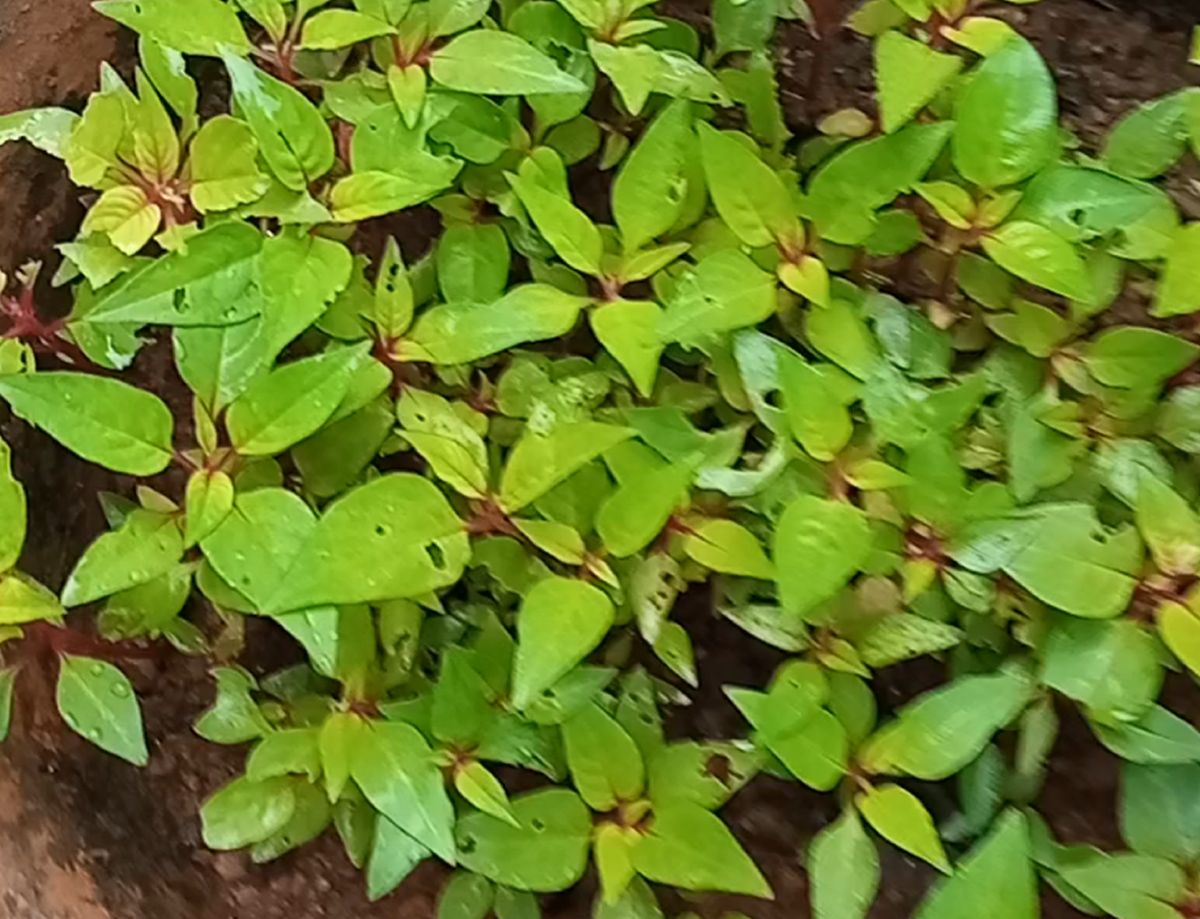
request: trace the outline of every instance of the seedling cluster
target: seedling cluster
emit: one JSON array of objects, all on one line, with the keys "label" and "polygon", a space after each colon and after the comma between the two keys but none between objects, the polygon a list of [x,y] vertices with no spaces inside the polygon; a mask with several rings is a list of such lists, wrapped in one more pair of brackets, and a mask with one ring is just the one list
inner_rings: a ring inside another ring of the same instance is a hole
[{"label": "seedling cluster", "polygon": [[[778,17],[804,19],[817,37],[839,27],[824,1],[714,0],[704,32],[636,0],[99,0],[95,8],[140,35],[131,74],[105,66],[82,114],[52,107],[0,116],[0,141],[24,140],[61,159],[90,207],[52,282],[71,289],[71,312],[54,320],[38,311],[35,267],[0,281],[0,401],[81,458],[138,482],[102,499],[108,522],[56,594],[20,570],[27,497],[0,445],[0,737],[22,682],[50,676],[65,724],[107,752],[144,766],[150,754],[125,660],[166,647],[211,658],[217,698],[194,726],[210,742],[248,747],[245,770],[200,809],[206,845],[270,861],[334,828],[377,899],[429,858],[453,867],[438,909],[445,919],[533,919],[543,895],[597,876],[596,919],[654,919],[663,887],[771,897],[771,886],[720,814],[723,804],[761,773],[829,793],[841,812],[806,849],[815,917],[863,919],[879,889],[879,848],[894,846],[941,872],[917,919],[1040,916],[1041,883],[1089,914],[1135,919],[1200,916],[1200,731],[1158,701],[1165,677],[1200,673],[1200,345],[1200,223],[1188,223],[1159,180],[1200,148],[1200,89],[1178,91],[1127,114],[1097,150],[1086,150],[1060,122],[1054,77],[1003,4],[962,0],[867,0],[848,23],[874,43],[878,110],[825,112],[817,131],[795,136],[783,117],[771,47]],[[1036,812],[1064,704],[1076,707],[1094,734],[1097,754],[1121,759],[1120,827],[1129,851],[1107,852],[1057,839]],[[706,676],[688,625],[718,615],[777,651],[778,669],[757,685],[723,687],[746,726],[733,737],[683,737],[663,725]],[[238,664],[245,616],[274,620],[305,662],[257,678]],[[877,697],[876,672],[924,656],[943,663],[944,682],[894,710]],[[177,418],[163,397],[176,382],[138,375],[139,352],[170,348],[192,410]],[[442,219],[437,239],[385,239],[398,214],[432,206]],[[954,804],[930,808],[926,783],[949,780]]]}]

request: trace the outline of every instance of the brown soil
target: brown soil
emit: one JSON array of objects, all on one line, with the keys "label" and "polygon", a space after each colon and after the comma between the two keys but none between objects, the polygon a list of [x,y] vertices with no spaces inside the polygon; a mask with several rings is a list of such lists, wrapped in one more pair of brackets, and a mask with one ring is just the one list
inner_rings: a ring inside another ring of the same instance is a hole
[{"label": "brown soil", "polygon": [[[13,737],[0,754],[0,919],[243,919],[431,918],[443,873],[429,865],[382,903],[369,905],[333,834],[273,865],[257,868],[240,855],[210,854],[200,843],[196,813],[199,801],[238,768],[242,752],[209,745],[191,733],[191,724],[211,694],[201,661],[171,658],[168,664],[141,661],[129,668],[142,696],[153,756],[147,770],[137,771],[87,746],[41,717],[49,706],[48,689],[34,673],[23,674]],[[1192,0],[1049,0],[1003,12],[1040,46],[1058,76],[1065,118],[1091,144],[1130,106],[1199,79],[1200,68],[1186,68],[1186,46],[1196,15]],[[0,58],[6,66],[0,89],[0,114],[36,104],[81,105],[104,59],[128,66],[134,43],[89,9],[87,0],[0,0]],[[44,437],[0,414],[0,432],[11,445],[35,515],[23,567],[56,588],[83,547],[103,526],[95,494],[101,490],[129,491],[130,483],[76,460]],[[724,813],[776,888],[774,904],[718,896],[669,903],[713,918],[733,908],[755,919],[807,917],[806,879],[799,860],[809,838],[835,814],[835,800],[765,777],[738,795]],[[14,144],[0,151],[0,269],[12,269],[31,256],[53,260],[49,245],[70,235],[83,211],[59,164],[37,152]],[[1118,846],[1113,814],[1116,764],[1076,718],[1067,717],[1040,806],[1061,837]],[[869,45],[847,34],[831,39],[821,53],[831,66],[814,93],[809,86],[817,45],[799,23],[781,26],[778,52],[784,103],[793,129],[808,133],[815,117],[847,105],[870,106],[871,77]],[[682,733],[735,737],[744,728],[719,691],[723,684],[758,685],[779,657],[708,614],[698,596],[685,617],[698,647],[702,684],[695,706],[678,714],[672,727]],[[928,869],[884,846],[884,885],[872,919],[908,917],[932,878]],[[936,663],[885,670],[876,683],[884,705],[896,705],[939,680]],[[184,397],[161,343],[138,360],[137,379],[178,403]],[[587,888],[547,901],[547,915],[567,919],[589,916]],[[406,252],[419,254],[436,226],[419,216],[402,227],[386,226],[382,232],[407,231]],[[1200,718],[1193,685],[1168,687],[1172,709]],[[708,0],[672,0],[672,14],[702,25]],[[1193,217],[1200,211],[1196,190],[1184,176],[1173,183],[1182,205]],[[931,787],[922,793],[940,817],[950,813],[954,803],[947,789]],[[279,647],[270,625],[255,623],[252,646]],[[1048,893],[1045,914],[1051,919],[1081,915]],[[374,254],[381,235],[372,233],[365,249]]]}]

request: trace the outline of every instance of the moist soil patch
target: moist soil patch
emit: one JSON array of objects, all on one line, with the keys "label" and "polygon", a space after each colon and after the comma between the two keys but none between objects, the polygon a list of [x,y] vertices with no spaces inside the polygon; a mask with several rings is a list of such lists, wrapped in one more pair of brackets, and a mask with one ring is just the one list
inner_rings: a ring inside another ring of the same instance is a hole
[{"label": "moist soil patch", "polygon": [[[237,772],[242,752],[206,743],[190,727],[212,698],[207,661],[166,655],[132,662],[127,669],[142,699],[152,755],[148,769],[138,771],[69,735],[52,715],[52,688],[33,673],[22,681],[12,738],[0,751],[0,919],[319,919],[433,916],[444,872],[428,863],[383,902],[369,904],[333,833],[269,866],[253,866],[243,854],[213,854],[201,844],[197,812],[201,799]],[[1039,47],[1057,77],[1064,117],[1085,144],[1094,145],[1120,115],[1136,104],[1200,79],[1200,68],[1185,65],[1196,0],[1046,0],[1002,12]],[[80,0],[0,0],[0,113],[48,103],[80,108],[104,59],[127,72],[135,55],[133,39]],[[17,474],[29,493],[31,533],[22,567],[56,589],[85,545],[104,528],[97,493],[131,493],[132,482],[76,459],[40,434],[0,413],[0,432],[13,448]],[[801,855],[812,835],[836,815],[834,799],[762,776],[734,798],[723,813],[777,892],[773,904],[723,895],[666,902],[670,915],[691,908],[707,919],[735,909],[754,919],[795,919],[809,915]],[[84,209],[60,164],[22,144],[0,150],[0,267],[10,271],[31,257],[46,260],[46,279],[55,267],[52,244],[71,235]],[[801,23],[780,23],[776,51],[783,102],[791,129],[803,138],[820,117],[845,106],[871,107],[872,78],[870,44],[845,32],[817,42]],[[1039,808],[1061,839],[1118,847],[1114,813],[1117,760],[1099,747],[1082,721],[1067,709]],[[688,596],[680,617],[695,639],[701,683],[691,707],[676,711],[670,726],[680,735],[736,736],[745,728],[720,691],[723,684],[757,684],[781,658],[713,615],[707,595]],[[933,878],[930,869],[884,846],[882,890],[871,919],[907,918]],[[356,242],[361,251],[376,257],[387,234],[397,234],[409,258],[424,252],[437,229],[436,214],[420,208],[364,228]],[[178,410],[189,396],[174,370],[167,341],[144,348],[133,371],[134,382],[159,394]],[[874,683],[882,705],[892,708],[942,680],[937,664],[928,660],[883,670]],[[251,621],[242,663],[261,674],[286,661],[290,641],[268,621]],[[545,902],[548,918],[588,917],[593,890],[586,884]],[[1168,183],[1186,216],[1200,218],[1200,187],[1193,164]],[[1167,687],[1164,703],[1194,723],[1200,720],[1200,700],[1192,684],[1181,679]],[[662,11],[704,27],[709,4],[704,0],[669,0]],[[948,791],[932,785],[926,798],[938,818],[955,807]],[[1055,919],[1082,915],[1048,892],[1043,915]],[[66,307],[43,282],[38,297],[50,309]],[[588,182],[586,163],[577,188],[603,188],[603,181]],[[1131,300],[1121,321],[1136,318],[1142,305]]]}]

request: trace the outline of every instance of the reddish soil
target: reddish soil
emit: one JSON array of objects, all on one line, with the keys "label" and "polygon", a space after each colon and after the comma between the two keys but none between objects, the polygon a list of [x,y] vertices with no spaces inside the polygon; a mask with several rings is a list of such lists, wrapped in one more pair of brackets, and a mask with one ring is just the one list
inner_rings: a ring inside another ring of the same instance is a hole
[{"label": "reddish soil", "polygon": [[[196,813],[200,800],[237,770],[242,752],[207,744],[190,727],[211,693],[203,662],[174,657],[165,662],[142,661],[128,668],[142,696],[153,758],[142,772],[94,750],[43,717],[51,700],[34,673],[22,676],[13,736],[0,753],[0,919],[243,919],[431,918],[443,873],[429,865],[383,902],[369,905],[333,834],[270,866],[256,867],[240,855],[210,854],[200,843]],[[1048,57],[1059,81],[1065,118],[1084,141],[1092,144],[1130,106],[1199,79],[1200,69],[1185,65],[1188,37],[1197,17],[1193,0],[1046,0],[1041,5],[1004,10]],[[105,58],[127,70],[134,42],[90,10],[87,0],[0,0],[0,114],[41,103],[81,106]],[[72,562],[104,525],[95,496],[100,490],[129,491],[132,483],[85,464],[0,412],[0,432],[14,448],[18,474],[29,490],[33,519],[23,566],[53,587],[60,586]],[[738,795],[724,813],[775,887],[773,904],[728,897],[675,898],[670,907],[695,909],[708,919],[734,908],[755,919],[793,919],[808,916],[806,880],[799,858],[811,836],[835,814],[835,800],[765,777]],[[32,256],[54,263],[51,243],[70,237],[83,209],[56,161],[17,144],[0,150],[0,269],[11,270]],[[792,128],[803,136],[817,117],[846,105],[870,106],[870,46],[849,35],[835,36],[820,50],[803,26],[789,23],[780,28],[778,53],[784,102]],[[1063,838],[1117,846],[1113,812],[1117,762],[1097,745],[1081,722],[1068,715],[1041,801],[1043,811]],[[719,690],[723,684],[759,685],[779,656],[708,615],[703,597],[693,597],[684,616],[698,649],[702,686],[694,706],[676,714],[671,727],[682,734],[735,737],[744,729]],[[872,919],[907,918],[931,880],[930,871],[884,846],[884,885]],[[884,670],[876,684],[884,705],[892,706],[935,684],[941,675],[935,663]],[[138,360],[136,378],[178,406],[186,397],[161,343]],[[363,249],[374,254],[383,232],[402,232],[406,253],[419,254],[437,225],[422,215],[374,229]],[[561,919],[588,917],[590,892],[586,887],[548,900],[547,915]],[[1169,685],[1168,702],[1178,712],[1200,719],[1194,685]],[[250,645],[268,657],[284,646],[269,624],[253,623]],[[1184,210],[1200,216],[1200,194],[1185,172],[1171,181]],[[708,0],[669,0],[670,13],[703,26]],[[930,786],[921,794],[940,817],[954,808],[950,789]],[[1044,914],[1051,919],[1080,915],[1049,893]],[[814,93],[809,84],[817,54],[830,64]]]}]

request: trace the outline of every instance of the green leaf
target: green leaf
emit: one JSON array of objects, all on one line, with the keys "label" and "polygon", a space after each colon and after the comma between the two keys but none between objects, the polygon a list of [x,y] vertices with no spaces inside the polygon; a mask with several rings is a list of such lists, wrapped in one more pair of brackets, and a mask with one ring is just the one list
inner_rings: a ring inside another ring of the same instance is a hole
[{"label": "green leaf", "polygon": [[[285,35],[288,23],[282,0],[235,0],[237,6],[247,15],[266,29],[268,34],[277,41],[282,39]],[[301,15],[312,10],[305,10],[306,6],[313,8],[321,5],[322,0],[312,0],[312,2],[299,4]]]},{"label": "green leaf", "polygon": [[791,193],[777,174],[759,158],[752,144],[741,141],[736,135],[723,133],[704,123],[697,125],[701,156],[711,197],[720,216],[743,243],[754,248],[775,244],[785,247],[795,246],[803,239]]},{"label": "green leaf", "polygon": [[71,372],[41,372],[0,377],[0,394],[17,416],[41,428],[78,456],[118,472],[142,476],[157,474],[166,468],[171,460],[173,421],[170,411],[155,395],[110,378]]},{"label": "green leaf", "polygon": [[648,880],[689,890],[715,890],[770,899],[773,895],[769,885],[753,862],[719,818],[697,805],[679,801],[656,809],[647,834],[642,837],[633,850],[632,857],[636,871]]},{"label": "green leaf", "polygon": [[658,334],[663,312],[656,303],[648,301],[617,299],[594,308],[589,315],[592,330],[602,345],[625,370],[641,396],[649,397],[653,390],[664,345]]},{"label": "green leaf", "polygon": [[138,508],[130,513],[120,528],[101,536],[89,546],[77,563],[63,588],[62,599],[65,606],[79,606],[154,579],[170,570],[179,560],[183,553],[183,539],[176,521],[172,516]]},{"label": "green leaf", "polygon": [[903,35],[900,31],[890,30],[878,37],[875,46],[875,59],[879,104],[883,130],[890,134],[908,122],[930,103],[937,95],[958,73],[963,61],[956,55],[936,51],[921,42]]},{"label": "green leaf", "polygon": [[663,745],[660,736],[653,752],[648,755],[648,796],[654,806],[662,806],[668,802],[679,800],[689,802],[710,810],[720,807],[755,777],[760,767],[762,756],[750,743],[739,741],[681,741]]},{"label": "green leaf", "polygon": [[233,509],[234,499],[234,484],[229,475],[222,471],[199,470],[189,478],[186,493],[185,549],[197,544],[217,529]]},{"label": "green leaf", "polygon": [[202,832],[205,845],[212,849],[224,851],[242,848],[265,840],[283,828],[293,816],[296,806],[295,787],[293,781],[282,776],[255,782],[241,776],[227,784],[208,799],[201,808]]},{"label": "green leaf", "polygon": [[260,488],[237,496],[234,510],[216,531],[202,541],[202,552],[220,577],[261,611],[283,582],[290,566],[309,538],[316,525],[314,513],[298,495],[280,488]]},{"label": "green leaf", "polygon": [[11,725],[12,704],[17,668],[8,668],[0,669],[0,743],[7,739]]},{"label": "green leaf", "polygon": [[91,95],[80,119],[74,124],[63,152],[71,181],[79,185],[97,187],[103,183],[110,169],[118,167],[117,152],[125,133],[125,103],[115,92],[105,91]]},{"label": "green leaf", "polygon": [[144,191],[133,185],[123,185],[106,190],[87,213],[80,230],[86,234],[97,233],[106,236],[113,246],[126,255],[132,256],[139,252],[157,231],[161,221],[161,208],[150,202]]},{"label": "green leaf", "polygon": [[103,661],[71,655],[62,655],[56,694],[57,706],[68,726],[81,736],[102,749],[138,766],[146,766],[149,757],[145,741],[139,704],[127,677],[113,665]]},{"label": "green leaf", "polygon": [[1200,774],[1200,765],[1151,766],[1124,763],[1121,771],[1120,818],[1121,835],[1128,845],[1140,854],[1166,858],[1181,864],[1192,862],[1200,853],[1200,812],[1200,797],[1195,792]]},{"label": "green leaf", "polygon": [[470,762],[455,773],[455,788],[468,802],[481,811],[515,826],[519,826],[504,788],[497,778],[478,762]]},{"label": "green leaf", "polygon": [[663,343],[680,342],[689,345],[704,343],[712,336],[754,325],[766,319],[775,312],[778,302],[774,276],[760,269],[746,254],[734,249],[723,249],[706,256],[677,282],[659,323],[659,337]]},{"label": "green leaf", "polygon": [[437,919],[483,919],[490,914],[495,896],[495,889],[491,882],[479,875],[463,872],[455,872],[445,885],[438,899]]},{"label": "green leaf", "polygon": [[956,867],[952,876],[937,885],[916,913],[917,919],[973,919],[1002,901],[1005,905],[1005,914],[1013,919],[1037,919],[1041,913],[1036,870],[1031,855],[1031,847],[1027,819],[1021,811],[1009,810],[999,817],[990,833],[974,847]]},{"label": "green leaf", "polygon": [[871,667],[884,667],[905,660],[953,648],[963,640],[965,634],[956,627],[917,615],[901,612],[888,615],[868,630],[855,644],[863,662]]},{"label": "green leaf", "polygon": [[1153,329],[1128,326],[1107,329],[1085,346],[1082,357],[1087,368],[1096,379],[1107,386],[1130,388],[1159,384],[1190,366],[1200,354],[1200,347],[1168,333]]},{"label": "green leaf", "polygon": [[632,429],[590,421],[561,423],[545,435],[527,430],[511,452],[502,474],[498,497],[502,508],[511,514],[533,502],[595,458],[633,435]]},{"label": "green leaf", "polygon": [[537,583],[524,598],[517,619],[518,640],[513,671],[512,702],[517,709],[524,709],[593,651],[608,633],[614,618],[613,604],[599,588],[580,580],[563,577],[549,577]]},{"label": "green leaf", "polygon": [[886,784],[873,787],[868,791],[857,796],[855,803],[869,825],[890,842],[907,852],[927,862],[940,871],[949,874],[951,870],[932,818],[922,803],[912,794],[898,785]]},{"label": "green leaf", "polygon": [[941,780],[958,772],[979,755],[997,730],[1012,722],[1031,699],[1032,687],[1029,677],[1014,667],[995,674],[964,676],[922,695],[901,709],[896,720],[883,727],[859,752],[860,761],[876,772],[897,772],[928,780]]},{"label": "green leaf", "polygon": [[571,203],[568,198],[547,189],[535,181],[510,173],[507,179],[541,234],[564,262],[583,273],[600,276],[603,245],[599,230],[589,217]]},{"label": "green leaf", "polygon": [[214,56],[249,53],[251,47],[234,9],[219,0],[197,0],[189,4],[186,17],[181,17],[178,7],[170,0],[101,0],[93,5],[96,10],[131,29],[168,47],[187,54]]},{"label": "green leaf", "polygon": [[1025,281],[1074,300],[1089,301],[1093,295],[1091,282],[1084,262],[1073,246],[1051,231],[1037,224],[1014,220],[983,237],[982,244],[985,252],[1001,267]]},{"label": "green leaf", "polygon": [[816,306],[825,307],[829,306],[829,276],[827,266],[819,259],[810,255],[805,255],[795,262],[789,261],[780,263],[777,270],[778,278],[790,290],[809,300]]},{"label": "green leaf", "polygon": [[64,158],[71,133],[79,121],[79,116],[69,110],[61,108],[46,107],[15,112],[0,116],[0,145],[18,139],[25,140],[37,148],[60,158]]},{"label": "green leaf", "polygon": [[408,388],[397,402],[397,415],[404,437],[426,461],[435,475],[467,497],[480,498],[488,491],[488,454],[483,439],[453,404],[435,394]]},{"label": "green leaf", "polygon": [[307,783],[297,783],[294,788],[295,804],[293,814],[286,825],[274,834],[254,845],[250,854],[254,864],[262,864],[273,860],[316,839],[326,830],[332,820],[332,808],[317,788]]},{"label": "green leaf", "polygon": [[[1136,541],[1114,537],[1102,540],[1095,537],[1102,532],[1093,510],[1085,504],[1053,504],[1025,518],[1017,516],[1008,520],[1013,530],[996,542],[996,521],[983,521],[968,529],[951,549],[951,555],[968,569],[988,574],[1000,567],[1041,601],[1077,616],[1101,619],[1116,616],[1127,607],[1136,584],[1134,576],[1140,562],[1140,548]],[[1005,554],[994,564],[978,564],[971,554],[986,547],[1003,548]]]},{"label": "green leaf", "polygon": [[1176,231],[1168,251],[1166,264],[1156,286],[1151,314],[1157,317],[1163,317],[1189,314],[1200,310],[1200,222],[1185,225]]},{"label": "green leaf", "polygon": [[1102,152],[1103,163],[1116,174],[1136,179],[1152,179],[1167,171],[1182,157],[1187,148],[1189,114],[1196,104],[1197,94],[1194,89],[1185,89],[1140,106],[1117,123],[1107,137]]},{"label": "green leaf", "polygon": [[853,306],[844,300],[834,299],[827,308],[808,311],[806,331],[812,347],[847,372],[860,379],[866,380],[878,371],[881,356],[866,324]]},{"label": "green leaf", "polygon": [[719,519],[709,519],[694,525],[683,541],[683,549],[691,559],[717,572],[773,581],[776,571],[755,535],[734,521]]},{"label": "green leaf", "polygon": [[482,813],[469,814],[459,821],[455,834],[462,866],[507,887],[540,893],[564,890],[575,884],[584,874],[592,828],[591,816],[576,792],[561,788],[552,788],[515,797],[511,803],[518,826]]},{"label": "green leaf", "polygon": [[338,711],[329,715],[321,726],[318,735],[317,742],[324,785],[328,799],[332,804],[341,797],[350,777],[352,768],[358,753],[358,745],[363,734],[370,729],[366,722],[355,713]]},{"label": "green leaf", "polygon": [[350,10],[334,9],[319,12],[305,21],[300,41],[300,48],[316,50],[332,50],[346,47],[355,43],[380,36],[392,34],[395,30],[390,23],[362,13]]},{"label": "green leaf", "polygon": [[846,773],[849,752],[847,734],[840,722],[832,713],[822,709],[810,709],[804,718],[798,712],[804,711],[793,706],[794,693],[782,693],[773,686],[755,717],[754,724],[762,736],[762,741],[788,771],[807,785],[821,791],[833,790]]},{"label": "green leaf", "polygon": [[331,131],[317,108],[297,89],[263,72],[247,61],[225,52],[222,56],[231,81],[233,96],[242,117],[246,120],[258,141],[261,153],[272,173],[288,190],[301,191],[328,172],[334,161],[334,144]]},{"label": "green leaf", "polygon": [[834,386],[830,366],[811,366],[793,355],[781,355],[778,366],[780,387],[792,434],[808,454],[822,461],[832,461],[849,441],[853,431],[853,424],[848,410]]},{"label": "green leaf", "polygon": [[429,200],[453,183],[461,167],[458,161],[447,157],[418,160],[419,167],[408,170],[403,175],[377,170],[357,172],[338,181],[332,190],[330,199],[334,220],[344,223],[355,222],[400,211]]},{"label": "green leaf", "polygon": [[1086,706],[1092,714],[1104,721],[1132,721],[1144,713],[1158,696],[1163,680],[1163,668],[1154,637],[1131,619],[1096,621],[1072,619],[1060,622],[1050,635],[1045,645],[1042,678],[1047,685]]},{"label": "green leaf", "polygon": [[489,303],[450,303],[436,306],[422,313],[407,337],[400,342],[397,353],[401,360],[423,361],[441,364],[466,364],[526,343],[560,337],[568,333],[578,320],[579,313],[588,302],[587,298],[573,296],[547,284],[534,283],[513,287],[501,298]]},{"label": "green leaf", "polygon": [[502,228],[493,224],[464,224],[447,227],[438,242],[436,256],[438,283],[443,296],[447,302],[490,302],[502,296],[509,281],[511,255],[507,238]]},{"label": "green leaf", "polygon": [[1160,407],[1156,427],[1156,433],[1171,445],[1186,453],[1200,452],[1200,387],[1192,386],[1182,386],[1172,390]]},{"label": "green leaf", "polygon": [[[262,234],[248,224],[234,222],[217,224],[189,238],[184,247],[146,264],[106,290],[79,321],[87,323],[148,323],[183,326],[225,325],[241,322],[259,312],[257,262],[264,241]],[[181,289],[186,292],[182,298],[175,296]]]},{"label": "green leaf", "polygon": [[246,762],[246,777],[252,781],[258,781],[278,776],[293,774],[305,775],[314,783],[321,773],[321,756],[318,744],[318,731],[314,728],[291,728],[272,731],[264,736],[251,752]]},{"label": "green leaf", "polygon": [[576,92],[585,89],[584,84],[575,77],[560,69],[553,60],[515,34],[485,29],[479,29],[461,34],[432,55],[429,73],[434,81],[447,89],[484,95],[517,95]]},{"label": "green leaf", "polygon": [[1158,633],[1169,650],[1193,673],[1200,673],[1200,619],[1189,608],[1173,601],[1160,605],[1157,616]]},{"label": "green leaf", "polygon": [[377,900],[391,892],[412,873],[415,868],[431,854],[428,849],[385,817],[381,816],[375,821],[375,830],[366,871],[368,897],[373,901]]},{"label": "green leaf", "polygon": [[1052,75],[1034,47],[1024,38],[1016,35],[984,60],[968,78],[957,98],[953,139],[954,165],[963,176],[977,185],[990,189],[1013,185],[1031,176],[1054,159],[1059,149],[1056,91]]},{"label": "green leaf", "polygon": [[13,475],[11,465],[11,450],[4,441],[0,439],[0,522],[0,571],[1,575],[17,563],[25,542],[27,522],[26,503],[26,496],[23,488]]},{"label": "green leaf", "polygon": [[874,212],[920,181],[940,154],[952,130],[950,123],[910,125],[892,134],[849,145],[818,168],[810,181],[805,206],[805,215],[815,222],[822,238],[838,243],[858,245],[871,236],[876,224]]},{"label": "green leaf", "polygon": [[226,423],[232,446],[243,456],[275,455],[313,434],[328,421],[346,394],[353,372],[366,357],[368,349],[365,345],[339,348],[281,366],[252,383],[230,406],[226,416]]},{"label": "green leaf", "polygon": [[651,887],[645,881],[635,877],[618,897],[611,903],[601,898],[597,900],[593,908],[593,919],[664,919],[664,914]]},{"label": "green leaf", "polygon": [[436,486],[417,475],[400,473],[385,475],[344,494],[326,510],[302,549],[289,558],[286,572],[264,604],[264,612],[277,613],[324,604],[362,603],[419,596],[458,581],[470,552],[465,527]]},{"label": "green leaf", "polygon": [[1153,555],[1158,569],[1167,574],[1191,575],[1200,565],[1200,521],[1186,500],[1165,483],[1155,477],[1146,475],[1138,488],[1135,510],[1138,527]]},{"label": "green leaf", "polygon": [[645,777],[642,756],[631,737],[616,720],[595,703],[591,703],[564,723],[562,728],[567,762],[573,782],[584,800],[593,811],[604,812],[615,809],[619,802],[635,801],[643,791]]},{"label": "green leaf", "polygon": [[430,726],[434,738],[464,748],[477,744],[497,715],[493,705],[494,693],[474,665],[475,657],[464,648],[451,647],[443,654],[440,673],[432,692]]},{"label": "green leaf", "polygon": [[239,205],[251,203],[263,197],[271,182],[257,167],[258,143],[253,132],[245,122],[223,115],[206,121],[192,140],[190,161],[191,177],[190,197],[196,208],[203,213],[229,210]]},{"label": "green leaf", "polygon": [[1121,919],[1175,919],[1179,914],[1174,905],[1184,896],[1187,884],[1183,869],[1167,860],[1138,854],[1102,855],[1060,866],[1058,873],[1063,880],[1106,914]]},{"label": "green leaf", "polygon": [[686,100],[676,100],[664,108],[647,127],[624,161],[612,185],[612,211],[626,253],[635,252],[673,228],[682,213],[687,197],[688,169],[687,158],[693,146],[692,108]]},{"label": "green leaf", "polygon": [[427,89],[427,75],[424,68],[416,64],[411,64],[402,67],[394,64],[387,71],[388,88],[397,107],[400,111],[405,124],[408,128],[416,128],[425,105]]},{"label": "green leaf", "polygon": [[1161,706],[1154,705],[1140,718],[1132,723],[1109,725],[1093,722],[1092,727],[1100,741],[1111,751],[1132,762],[1147,764],[1176,764],[1200,761],[1200,733],[1190,724]]},{"label": "green leaf", "polygon": [[623,481],[601,506],[595,518],[596,531],[610,553],[620,559],[629,556],[649,545],[661,532],[675,510],[687,503],[689,485],[693,477],[693,470],[689,464],[673,464],[648,469]]},{"label": "green leaf", "polygon": [[778,521],[772,550],[781,603],[791,613],[802,614],[835,595],[858,571],[865,561],[870,547],[870,534],[866,518],[860,510],[847,503],[801,495],[789,504]]},{"label": "green leaf", "polygon": [[811,902],[815,919],[864,919],[878,891],[880,879],[879,857],[875,846],[864,830],[857,813],[848,807],[836,821],[828,825],[814,837],[809,849],[807,867],[810,880]]},{"label": "green leaf", "polygon": [[250,693],[258,688],[251,676],[240,668],[218,667],[212,671],[216,681],[216,697],[213,703],[195,723],[194,728],[199,736],[214,743],[225,744],[240,744],[268,734],[272,729]]},{"label": "green leaf", "polygon": [[731,99],[721,83],[714,75],[690,57],[676,50],[661,50],[648,45],[618,46],[589,39],[588,48],[598,68],[611,79],[627,109],[635,116],[641,113],[651,93],[661,93],[673,98],[724,106],[731,104]]},{"label": "green leaf", "polygon": [[40,583],[18,571],[11,571],[0,576],[0,626],[13,626],[41,620],[59,620],[66,614],[57,597]]},{"label": "green leaf", "polygon": [[354,780],[371,804],[389,820],[450,864],[455,864],[454,809],[446,792],[440,769],[431,749],[419,732],[410,725],[394,722],[376,722],[360,732],[352,754],[351,771]]},{"label": "green leaf", "polygon": [[734,51],[765,52],[774,31],[779,8],[768,0],[717,0],[712,6],[713,29],[716,40],[715,54],[719,58]]}]

